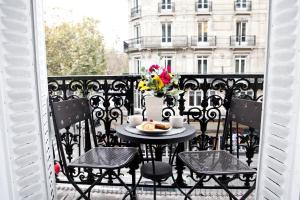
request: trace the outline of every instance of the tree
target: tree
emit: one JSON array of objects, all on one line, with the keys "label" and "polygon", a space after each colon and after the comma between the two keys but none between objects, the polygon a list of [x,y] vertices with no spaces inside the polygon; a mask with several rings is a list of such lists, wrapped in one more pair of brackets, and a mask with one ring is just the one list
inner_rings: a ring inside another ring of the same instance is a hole
[{"label": "tree", "polygon": [[103,37],[97,28],[98,24],[97,20],[90,18],[84,18],[83,20],[77,23],[64,22],[55,26],[46,26],[46,43],[47,55],[48,75],[86,75],[105,74],[107,70],[105,59]]},{"label": "tree", "polygon": [[105,51],[105,59],[108,67],[107,69],[107,73],[113,75],[119,75],[124,73],[128,73],[129,66],[128,65],[128,58],[127,54],[119,52],[113,49],[109,49]]}]

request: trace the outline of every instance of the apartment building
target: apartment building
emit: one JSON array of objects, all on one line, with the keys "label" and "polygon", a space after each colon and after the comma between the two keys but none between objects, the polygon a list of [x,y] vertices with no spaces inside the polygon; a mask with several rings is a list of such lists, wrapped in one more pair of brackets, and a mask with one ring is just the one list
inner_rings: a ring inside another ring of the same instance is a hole
[{"label": "apartment building", "polygon": [[141,68],[149,66],[152,64],[158,64],[163,66],[170,65],[175,72],[193,74],[193,73],[208,74],[237,73],[263,73],[264,69],[267,26],[267,0],[216,0],[212,1],[206,0],[129,0],[129,34],[130,38],[124,42],[124,51],[129,55],[129,73],[139,73]]}]

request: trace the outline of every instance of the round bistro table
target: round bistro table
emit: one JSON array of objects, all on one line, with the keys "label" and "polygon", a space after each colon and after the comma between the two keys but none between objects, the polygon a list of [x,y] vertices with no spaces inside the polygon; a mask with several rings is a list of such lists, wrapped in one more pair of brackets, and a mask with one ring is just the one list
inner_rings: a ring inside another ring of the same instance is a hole
[{"label": "round bistro table", "polygon": [[152,162],[144,163],[141,168],[141,175],[136,185],[133,190],[137,187],[142,177],[150,179],[154,182],[153,186],[154,194],[154,200],[156,199],[156,182],[159,182],[168,178],[171,176],[175,186],[179,189],[182,194],[186,195],[180,188],[177,184],[172,173],[172,165],[175,154],[179,153],[178,146],[176,148],[173,157],[172,155],[171,163],[168,163],[159,161],[155,161],[153,152],[152,145],[156,145],[177,144],[182,143],[191,139],[195,137],[196,131],[191,125],[185,124],[183,130],[180,132],[178,132],[178,129],[172,129],[166,133],[143,133],[136,130],[132,131],[132,129],[128,128],[128,124],[117,126],[116,131],[117,136],[125,141],[140,145],[141,144],[149,145],[149,148]]}]

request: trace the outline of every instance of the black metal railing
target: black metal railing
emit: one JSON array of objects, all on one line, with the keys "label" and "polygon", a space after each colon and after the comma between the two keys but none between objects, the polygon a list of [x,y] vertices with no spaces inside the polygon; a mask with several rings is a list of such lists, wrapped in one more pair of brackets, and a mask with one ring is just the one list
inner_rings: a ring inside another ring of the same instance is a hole
[{"label": "black metal railing", "polygon": [[210,1],[206,1],[208,2],[196,2],[195,5],[195,10],[197,14],[206,14],[212,12],[212,2]]},{"label": "black metal railing", "polygon": [[216,46],[216,36],[191,36],[191,47],[212,47]]},{"label": "black metal railing", "polygon": [[134,18],[142,16],[141,15],[141,7],[139,6],[137,7],[135,7],[131,9],[131,18]]},{"label": "black metal railing", "polygon": [[175,3],[173,2],[169,3],[158,3],[158,12],[161,14],[171,14],[175,12]]},{"label": "black metal railing", "polygon": [[237,0],[234,3],[234,9],[237,13],[239,11],[243,12],[241,11],[246,11],[248,12],[252,10],[252,3],[251,1]]},{"label": "black metal railing", "polygon": [[230,46],[237,47],[249,47],[249,46],[251,47],[256,45],[256,36],[254,35],[237,36],[236,35],[234,36],[230,36]]},{"label": "black metal railing", "polygon": [[[177,111],[187,118],[188,122],[197,127],[197,136],[186,144],[186,146],[181,149],[198,150],[214,149],[222,132],[222,124],[230,105],[232,96],[250,99],[256,101],[262,101],[263,85],[263,75],[245,74],[211,75],[190,74],[192,75],[181,75],[179,82],[179,88],[185,91],[177,97],[165,97],[165,106],[162,110],[162,120],[166,120]],[[50,100],[55,101],[61,101],[81,97],[87,97],[90,103],[91,109],[97,128],[97,142],[104,146],[108,146],[131,145],[118,138],[115,134],[115,127],[120,124],[126,123],[126,117],[135,113],[135,94],[140,75],[124,75],[120,76],[74,76],[52,77],[48,77],[48,87]],[[67,156],[71,159],[77,157],[80,153],[88,150],[91,147],[90,132],[80,133],[80,126],[71,128],[75,133],[70,135],[64,142]],[[85,184],[90,180],[97,175],[84,169],[78,168],[71,174],[77,182]],[[190,187],[183,183],[190,177],[183,176],[184,165],[178,161],[175,166],[178,184],[184,187]],[[201,97],[197,106],[188,104],[189,93],[200,91]],[[165,150],[167,147],[169,152],[174,149],[170,146],[163,147],[159,146],[155,149],[161,152],[156,154],[160,160],[166,154]],[[249,187],[249,183],[253,179],[244,179],[241,174],[240,180],[245,182],[245,186],[234,186],[234,188],[242,188]],[[247,148],[251,149],[251,144],[257,145],[258,141],[254,142],[252,140],[249,146],[245,148],[247,159],[251,164],[252,154],[247,154]],[[111,185],[116,184],[113,177],[107,177],[108,181],[102,184]],[[133,171],[139,167],[138,164],[130,167],[129,174],[134,175]],[[206,188],[218,188],[214,186],[209,186],[204,183],[209,180],[204,180],[201,187]],[[145,111],[145,102],[142,95],[140,104]],[[57,179],[57,182],[67,182],[63,179]],[[190,175],[193,180],[198,179],[192,174]],[[171,185],[164,185],[161,187],[174,187]],[[146,183],[141,187],[150,187]],[[59,155],[54,159],[59,160]],[[243,140],[246,142],[247,138]]]},{"label": "black metal railing", "polygon": [[124,42],[124,50],[125,52],[146,48],[144,49],[151,48],[181,48],[188,47],[188,37],[186,36],[172,36],[168,37],[156,36],[146,36],[144,37],[135,38]]}]

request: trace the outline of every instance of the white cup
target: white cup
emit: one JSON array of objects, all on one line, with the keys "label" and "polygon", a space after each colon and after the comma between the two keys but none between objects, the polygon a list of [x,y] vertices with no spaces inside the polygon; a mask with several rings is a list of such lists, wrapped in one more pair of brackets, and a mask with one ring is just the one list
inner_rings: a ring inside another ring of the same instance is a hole
[{"label": "white cup", "polygon": [[184,117],[182,116],[170,116],[169,120],[172,127],[175,128],[182,128],[184,125]]},{"label": "white cup", "polygon": [[141,115],[130,115],[132,116],[128,116],[128,120],[129,126],[134,127],[138,126],[138,125],[142,124],[143,120],[143,116]]}]

